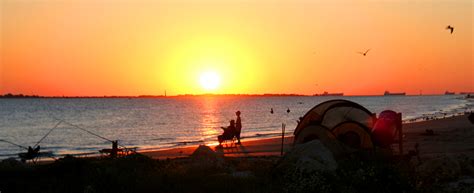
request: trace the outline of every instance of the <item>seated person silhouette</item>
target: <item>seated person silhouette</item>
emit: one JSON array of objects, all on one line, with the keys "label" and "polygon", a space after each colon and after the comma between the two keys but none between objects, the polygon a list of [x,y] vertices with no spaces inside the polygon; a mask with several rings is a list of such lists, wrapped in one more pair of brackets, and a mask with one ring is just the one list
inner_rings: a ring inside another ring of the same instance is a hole
[{"label": "seated person silhouette", "polygon": [[235,121],[231,119],[230,124],[228,127],[220,127],[224,130],[223,134],[218,136],[219,147],[222,143],[223,142],[226,140],[232,140],[234,137],[236,133]]}]

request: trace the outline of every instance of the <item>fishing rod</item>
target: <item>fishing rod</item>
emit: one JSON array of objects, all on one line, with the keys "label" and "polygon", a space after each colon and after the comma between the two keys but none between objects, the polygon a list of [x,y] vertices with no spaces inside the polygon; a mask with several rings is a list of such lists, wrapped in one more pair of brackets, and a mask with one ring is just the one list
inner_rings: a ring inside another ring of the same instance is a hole
[{"label": "fishing rod", "polygon": [[[31,156],[30,153],[31,150],[36,147],[39,151],[39,145],[45,138],[49,136],[51,132],[57,128],[62,123],[68,125],[86,132],[92,135],[113,143],[116,142],[111,140],[92,132],[79,126],[66,121],[64,119],[60,119],[55,116],[50,112],[49,114],[53,119],[59,121],[38,141],[37,141],[33,148],[30,145],[28,148],[24,146],[8,141],[4,139],[0,139],[0,142],[3,142],[19,147],[28,151],[28,153],[20,153],[20,158],[22,155],[25,156]],[[52,158],[56,161],[56,159],[53,155],[45,154],[45,156]],[[48,104],[47,103],[48,109],[52,109],[50,105]],[[128,149],[128,148],[122,145],[119,145],[122,147]],[[33,117],[26,115],[30,118],[32,118]],[[38,155],[34,155],[33,159],[35,157]],[[24,159],[30,159],[29,157],[27,158]],[[32,151],[37,151],[36,149]]]},{"label": "fishing rod", "polygon": [[28,149],[28,148],[23,146],[9,141],[2,139],[0,139],[0,141],[5,142],[11,144],[15,146],[17,146],[24,149]]},{"label": "fishing rod", "polygon": [[77,125],[71,123],[64,120],[59,119],[55,117],[53,117],[54,119],[62,121],[64,124],[68,125],[83,131],[88,133],[97,137],[105,140],[109,142],[113,142],[114,141],[109,139],[92,132]]},{"label": "fishing rod", "polygon": [[[54,125],[54,127],[49,130],[33,147],[29,146],[28,148],[18,144],[2,139],[0,139],[0,141],[2,141],[19,147],[24,149],[28,151],[27,153],[20,153],[18,154],[19,156],[22,160],[35,159],[42,154],[38,151],[40,150],[39,144],[55,129],[63,122],[61,121],[58,122],[58,123]],[[55,160],[54,156],[47,154],[43,154],[46,155],[48,157],[52,158]],[[35,160],[32,161],[35,162]],[[34,150],[32,149],[35,148]]]},{"label": "fishing rod", "polygon": [[52,118],[65,124],[73,127],[88,133],[92,135],[105,140],[109,142],[113,142],[113,140],[108,139],[104,137],[90,131],[75,124],[69,122],[63,119],[60,119],[56,117],[56,116],[51,113],[52,112],[51,109],[55,109],[48,104],[47,105],[50,110],[49,116],[50,115]]},{"label": "fishing rod", "polygon": [[[63,123],[78,129],[88,133],[92,135],[107,141],[113,143],[116,141],[109,139],[102,136],[79,126],[75,124],[68,122],[64,120],[59,119],[53,116],[53,118],[57,120],[61,120]],[[120,146],[120,147],[128,149],[129,148],[123,145],[119,144],[117,145]]]},{"label": "fishing rod", "polygon": [[[49,114],[52,118],[61,122],[65,124],[70,126],[88,133],[92,135],[102,139],[109,142],[114,143],[115,141],[102,136],[77,125],[67,121],[63,119],[60,119],[55,116],[50,112]],[[119,144],[117,145],[120,146],[120,147],[128,149],[126,146]],[[47,105],[49,109],[53,109],[48,103]]]},{"label": "fishing rod", "polygon": [[55,129],[63,122],[62,120],[60,121],[51,129],[47,132],[47,134],[42,137],[33,147],[35,147],[43,140]]}]

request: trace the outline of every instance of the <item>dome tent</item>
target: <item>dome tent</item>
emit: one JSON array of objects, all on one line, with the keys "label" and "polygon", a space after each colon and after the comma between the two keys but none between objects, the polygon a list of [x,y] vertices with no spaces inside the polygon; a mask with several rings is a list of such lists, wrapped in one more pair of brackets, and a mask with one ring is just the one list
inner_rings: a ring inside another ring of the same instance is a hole
[{"label": "dome tent", "polygon": [[316,139],[334,139],[336,138],[348,145],[357,148],[362,148],[366,149],[373,148],[373,142],[371,134],[371,130],[375,124],[376,118],[375,114],[358,104],[347,100],[338,99],[336,100],[331,100],[318,104],[306,113],[301,119],[294,132],[295,137],[294,142],[296,144],[304,143]]}]

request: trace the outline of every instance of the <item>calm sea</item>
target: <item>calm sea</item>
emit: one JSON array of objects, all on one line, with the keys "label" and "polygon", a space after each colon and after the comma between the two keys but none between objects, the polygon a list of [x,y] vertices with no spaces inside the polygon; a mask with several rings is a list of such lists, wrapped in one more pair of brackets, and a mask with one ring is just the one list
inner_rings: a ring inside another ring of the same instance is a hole
[{"label": "calm sea", "polygon": [[[242,111],[243,136],[244,140],[269,137],[280,135],[282,122],[287,125],[287,132],[290,136],[297,124],[298,117],[302,116],[315,105],[335,97],[241,97],[219,96],[204,96],[198,97],[138,98],[129,99],[125,98],[71,99],[0,99],[0,140],[4,140],[24,146],[32,146],[42,139],[60,120],[65,120],[45,138],[40,143],[43,151],[51,151],[57,155],[96,152],[100,149],[110,148],[111,144],[105,139],[118,140],[120,144],[129,147],[137,147],[141,150],[167,148],[187,145],[216,143],[216,136],[223,132],[219,127],[228,125],[229,120],[234,119],[236,110]],[[395,96],[385,97],[381,96],[363,97],[336,97],[357,102],[376,113],[389,109],[403,113],[404,120],[409,120],[427,115],[440,117],[474,110],[474,100],[465,99],[459,95],[447,96]],[[0,141],[0,159],[11,157],[23,150],[16,146]],[[87,130],[92,133],[68,125],[73,124]],[[275,113],[269,112],[272,107]],[[286,113],[289,108],[291,113]]]}]

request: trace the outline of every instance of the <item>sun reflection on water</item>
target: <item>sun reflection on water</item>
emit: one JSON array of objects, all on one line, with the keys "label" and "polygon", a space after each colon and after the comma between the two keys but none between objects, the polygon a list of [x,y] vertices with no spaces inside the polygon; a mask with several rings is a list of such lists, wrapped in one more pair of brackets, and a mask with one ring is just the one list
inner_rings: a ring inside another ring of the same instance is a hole
[{"label": "sun reflection on water", "polygon": [[215,143],[216,140],[212,137],[219,135],[220,129],[219,125],[220,121],[219,117],[217,116],[218,112],[217,113],[218,110],[216,102],[213,97],[204,97],[202,102],[202,118],[200,122],[201,124],[199,128],[198,127],[201,137],[201,139],[205,144],[210,143]]}]

